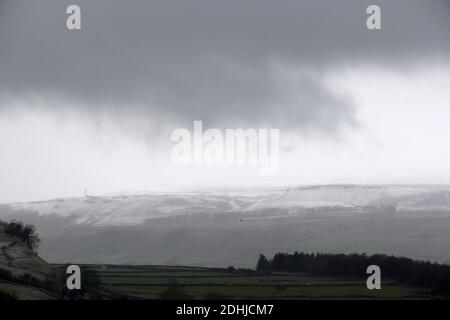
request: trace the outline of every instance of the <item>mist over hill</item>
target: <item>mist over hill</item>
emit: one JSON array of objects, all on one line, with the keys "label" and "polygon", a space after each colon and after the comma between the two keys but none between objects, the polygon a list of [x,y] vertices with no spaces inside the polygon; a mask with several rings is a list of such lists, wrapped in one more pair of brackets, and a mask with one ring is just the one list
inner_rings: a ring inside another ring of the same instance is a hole
[{"label": "mist over hill", "polygon": [[233,265],[253,268],[256,255],[260,253],[271,254],[276,252],[301,250],[306,251],[376,253],[392,254],[450,264],[450,186],[429,185],[326,185],[277,188],[207,189],[187,192],[148,193],[144,192],[56,199],[38,202],[6,204],[0,206],[0,219],[16,219],[35,224],[42,237],[40,254],[51,262],[107,263],[160,264],[180,264],[216,266]]}]

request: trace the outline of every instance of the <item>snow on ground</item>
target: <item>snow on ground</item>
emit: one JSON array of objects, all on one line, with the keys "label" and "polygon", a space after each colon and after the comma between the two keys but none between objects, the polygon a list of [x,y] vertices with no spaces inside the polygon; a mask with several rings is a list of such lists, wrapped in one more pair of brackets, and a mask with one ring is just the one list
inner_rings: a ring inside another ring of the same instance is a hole
[{"label": "snow on ground", "polygon": [[57,199],[47,201],[11,204],[10,207],[17,212],[34,212],[40,216],[56,215],[62,217],[72,217],[76,223],[80,224],[84,223],[96,225],[114,225],[139,224],[148,219],[177,216],[198,213],[217,214],[231,212],[258,212],[262,210],[272,209],[285,210],[291,212],[293,208],[341,207],[353,207],[376,206],[389,204],[396,206],[397,210],[424,210],[428,209],[439,210],[450,210],[450,186],[394,186],[329,185],[325,186],[308,186],[288,188],[256,188],[183,192],[185,193],[126,193],[96,197],[71,198]]}]

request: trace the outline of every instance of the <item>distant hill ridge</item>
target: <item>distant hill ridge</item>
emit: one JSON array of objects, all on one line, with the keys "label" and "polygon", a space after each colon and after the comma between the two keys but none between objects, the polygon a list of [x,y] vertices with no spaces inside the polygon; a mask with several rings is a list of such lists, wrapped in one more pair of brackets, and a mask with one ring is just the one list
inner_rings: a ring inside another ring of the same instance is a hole
[{"label": "distant hill ridge", "polygon": [[138,225],[150,220],[164,218],[182,216],[188,216],[194,213],[213,215],[237,212],[253,215],[275,209],[277,215],[302,215],[305,211],[324,208],[344,208],[356,210],[367,208],[380,208],[389,207],[396,211],[403,212],[417,212],[431,210],[443,212],[450,212],[450,186],[442,185],[319,185],[311,186],[268,188],[214,189],[207,191],[201,190],[188,192],[148,193],[136,193],[101,196],[90,196],[74,198],[64,198],[35,202],[4,204],[0,211],[0,217],[2,211],[10,215],[20,216],[22,214],[34,213],[41,217],[53,216],[68,219],[77,224],[85,224],[101,226]]}]

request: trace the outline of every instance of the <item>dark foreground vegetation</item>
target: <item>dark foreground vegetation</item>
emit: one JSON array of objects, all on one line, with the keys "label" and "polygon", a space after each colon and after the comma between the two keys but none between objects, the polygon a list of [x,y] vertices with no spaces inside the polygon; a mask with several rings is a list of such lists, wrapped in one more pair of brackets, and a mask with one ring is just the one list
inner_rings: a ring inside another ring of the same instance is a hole
[{"label": "dark foreground vegetation", "polygon": [[[83,285],[81,290],[68,290],[66,284],[67,275],[64,268],[55,268],[41,260],[35,252],[40,244],[40,238],[34,226],[19,221],[13,220],[9,222],[0,221],[0,242],[4,241],[0,248],[0,284],[4,284],[14,286],[18,288],[31,288],[43,293],[43,295],[53,299],[89,299],[98,298],[99,294],[97,285],[98,281],[95,270],[82,268],[82,273]],[[0,290],[0,300],[11,299],[18,299],[17,295],[13,293]],[[11,249],[13,245],[23,246],[29,250],[28,253]],[[42,267],[42,264],[49,266],[44,275],[42,269],[36,269],[38,265]],[[41,262],[33,266],[38,260]]]},{"label": "dark foreground vegetation", "polygon": [[258,262],[256,267],[258,271],[278,271],[304,273],[313,275],[345,277],[362,277],[366,276],[366,268],[370,265],[378,265],[381,269],[382,277],[396,280],[400,283],[433,288],[433,293],[440,294],[450,295],[450,266],[434,263],[422,261],[418,261],[407,258],[390,256],[380,254],[369,256],[362,254],[332,254],[295,252],[294,254],[282,253],[275,254],[272,259],[267,259],[264,255],[260,255]]},{"label": "dark foreground vegetation", "polygon": [[[54,299],[75,300],[79,300],[86,299],[90,300],[95,299],[102,299],[101,291],[99,287],[99,279],[96,271],[86,268],[81,268],[81,279],[83,279],[83,285],[81,290],[68,290],[66,286],[66,280],[67,276],[65,272],[65,268],[55,268],[44,281],[27,273],[19,275],[15,275],[8,270],[2,269],[0,267],[0,282],[16,284],[22,286],[35,288],[43,291],[50,297]],[[0,300],[9,299],[15,299],[15,295],[0,291]]]},{"label": "dark foreground vegetation", "polygon": [[21,241],[31,250],[36,250],[39,246],[41,240],[34,226],[28,224],[24,224],[19,221],[13,220],[9,222],[4,222],[0,221],[0,232],[2,232],[9,236],[14,237]]}]

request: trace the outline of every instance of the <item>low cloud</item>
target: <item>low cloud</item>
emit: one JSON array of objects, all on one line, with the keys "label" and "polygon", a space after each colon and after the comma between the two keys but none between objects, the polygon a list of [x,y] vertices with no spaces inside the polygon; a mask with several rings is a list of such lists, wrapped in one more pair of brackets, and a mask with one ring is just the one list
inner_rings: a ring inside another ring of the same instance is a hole
[{"label": "low cloud", "polygon": [[74,1],[49,0],[41,1],[22,1],[2,0],[0,10],[0,108],[7,112],[12,106],[6,102],[15,98],[25,99],[34,108],[33,97],[62,102],[58,105],[48,104],[56,112],[69,108],[90,115],[106,114],[122,122],[125,117],[183,124],[199,119],[212,126],[267,126],[297,130],[315,130],[331,133],[355,123],[355,106],[351,98],[328,87],[322,78],[328,71],[366,63],[390,67],[407,66],[412,63],[444,58],[449,53],[450,5],[445,1],[376,1],[382,8],[382,31],[369,32],[365,27],[367,1],[268,1],[264,0],[236,1],[187,0],[130,1],[75,1],[82,8],[82,31],[68,31],[65,27],[65,8]]}]

